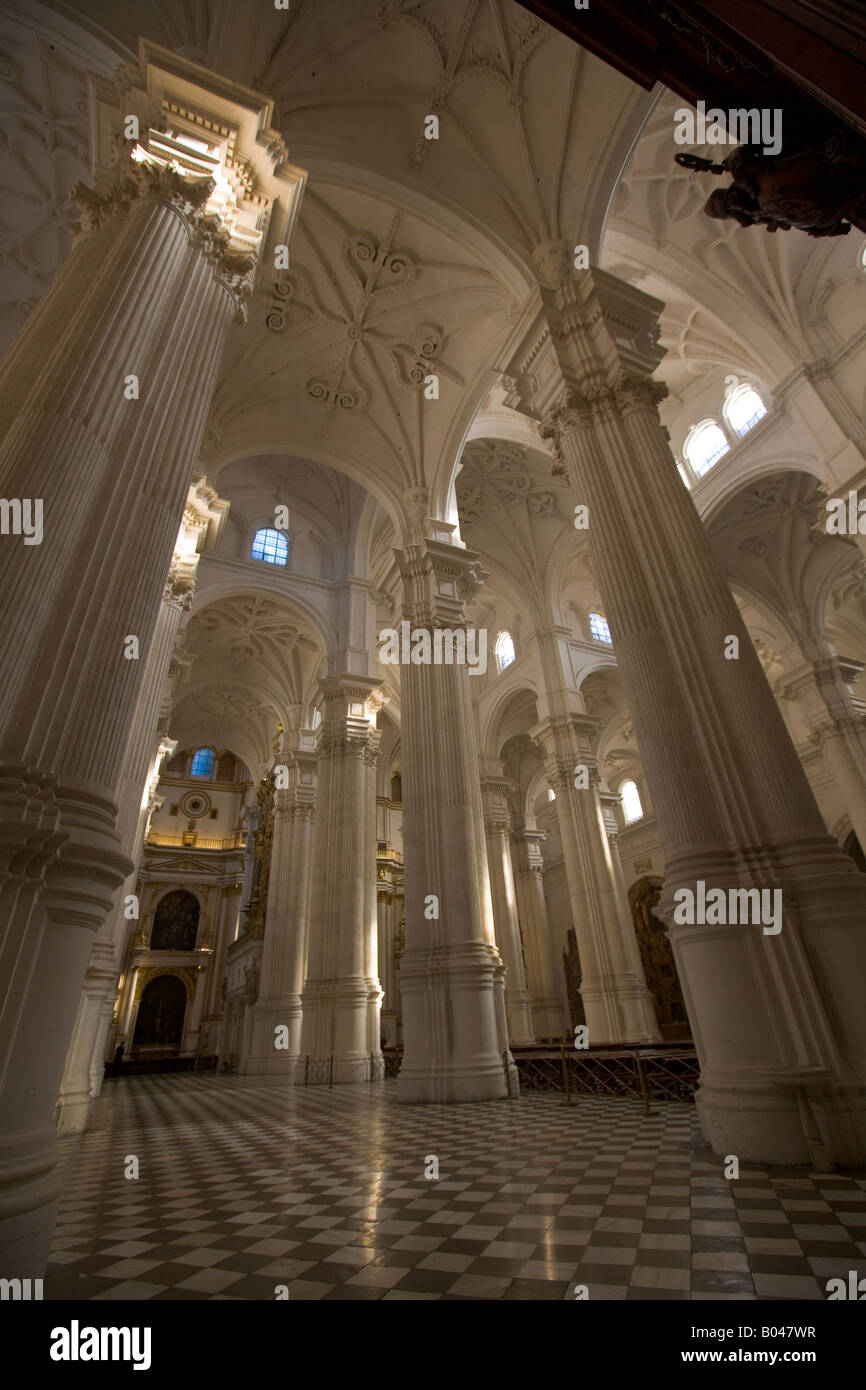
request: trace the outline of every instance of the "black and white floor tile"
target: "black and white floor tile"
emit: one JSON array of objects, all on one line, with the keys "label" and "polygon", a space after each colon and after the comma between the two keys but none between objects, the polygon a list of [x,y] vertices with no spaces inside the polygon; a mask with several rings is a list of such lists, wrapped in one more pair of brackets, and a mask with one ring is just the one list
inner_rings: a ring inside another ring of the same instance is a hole
[{"label": "black and white floor tile", "polygon": [[[270,1079],[210,1075],[150,1075],[106,1082],[88,1133],[62,1140],[62,1199],[45,1289],[47,1299],[274,1299],[276,1285],[287,1285],[291,1300],[571,1299],[577,1285],[586,1285],[590,1299],[825,1299],[828,1278],[866,1275],[866,1175],[771,1169],[743,1163],[738,1181],[725,1180],[722,1162],[704,1146],[693,1106],[659,1103],[648,1117],[637,1101],[577,1096],[569,1108],[557,1097],[526,1093],[518,1100],[444,1107],[397,1104],[395,1081],[356,1087],[292,1087]],[[129,1156],[138,1159],[139,1177],[125,1178]]]}]

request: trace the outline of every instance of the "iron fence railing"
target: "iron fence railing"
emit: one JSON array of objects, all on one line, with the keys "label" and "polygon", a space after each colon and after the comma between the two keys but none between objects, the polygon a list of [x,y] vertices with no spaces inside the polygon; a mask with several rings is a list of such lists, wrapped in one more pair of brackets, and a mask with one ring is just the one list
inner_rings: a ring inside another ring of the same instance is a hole
[{"label": "iron fence railing", "polygon": [[569,1104],[573,1093],[638,1097],[648,1109],[651,1100],[672,1100],[692,1102],[699,1080],[699,1064],[694,1048],[686,1045],[617,1047],[580,1050],[563,1044],[556,1046],[511,1049],[522,1089],[563,1093]]}]

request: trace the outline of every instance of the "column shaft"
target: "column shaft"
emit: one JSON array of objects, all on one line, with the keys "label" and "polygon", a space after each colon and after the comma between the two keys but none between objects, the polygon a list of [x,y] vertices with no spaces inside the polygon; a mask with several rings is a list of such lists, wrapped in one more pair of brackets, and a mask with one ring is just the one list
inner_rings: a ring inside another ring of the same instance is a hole
[{"label": "column shaft", "polygon": [[251,1052],[247,1067],[248,1074],[273,1074],[293,1078],[301,1048],[302,992],[306,963],[312,863],[313,822],[315,811],[315,758],[312,754],[285,755],[291,786],[275,791],[273,835],[267,909],[258,999],[254,1010]]},{"label": "column shaft", "polygon": [[527,987],[531,997],[534,1034],[538,1040],[552,1040],[562,1038],[567,1026],[567,1019],[563,1007],[562,967],[556,956],[544,893],[542,858],[539,843],[544,837],[543,832],[525,830],[513,832],[511,841],[516,903],[525,951]]},{"label": "column shaft", "polygon": [[[750,907],[716,923],[673,921],[671,937],[703,1071],[698,1103],[705,1131],[715,1151],[764,1161],[803,1162],[811,1152],[799,1105],[808,1089],[826,1152],[843,1165],[866,1161],[866,1026],[861,993],[866,964],[866,883],[829,837],[764,672],[668,447],[655,407],[665,389],[647,378],[660,356],[655,323],[661,305],[600,271],[591,271],[562,285],[549,308],[560,331],[555,348],[567,389],[551,419],[578,501],[588,507],[594,564],[665,847],[667,876],[660,912],[668,919],[701,890],[719,889],[727,910],[731,889],[782,894],[781,930],[768,935]],[[730,636],[738,639],[739,656],[727,660]]]},{"label": "column shaft", "polygon": [[[477,754],[467,667],[427,662],[400,665],[402,730],[403,830],[405,862],[406,946],[399,965],[405,1054],[397,1086],[400,1100],[443,1102],[497,1098],[507,1094],[504,1064],[507,1053],[504,1007],[504,970],[495,941],[486,855]],[[454,631],[465,624],[462,597],[477,583],[477,558],[464,550],[428,540],[397,553],[403,579],[404,617],[416,632],[426,631],[430,643],[437,625]]]},{"label": "column shaft", "polygon": [[[302,997],[301,1056],[310,1059],[309,1082],[361,1082],[368,1079],[371,1053],[375,1062],[381,1055],[379,1020],[381,993],[377,972],[375,769],[380,736],[374,718],[382,703],[371,680],[349,677],[328,677],[323,683],[324,709],[318,744],[318,804],[312,879],[307,975]],[[301,1068],[295,1079],[303,1079]]]},{"label": "column shaft", "polygon": [[[56,1150],[53,1111],[92,944],[131,865],[118,837],[114,799],[141,677],[141,660],[127,658],[130,635],[148,652],[196,452],[200,443],[233,300],[194,243],[195,218],[211,187],[166,172],[139,185],[132,201],[62,271],[0,370],[0,395],[33,373],[0,440],[0,487],[5,495],[44,499],[46,536],[44,545],[5,544],[0,552],[0,576],[5,596],[2,641],[9,658],[0,668],[0,836],[7,893],[14,905],[0,939],[0,1056],[0,1268],[40,1275],[53,1228]],[[125,377],[138,377],[138,400],[125,395]],[[69,275],[78,283],[78,307],[70,310]]]},{"label": "column shaft", "polygon": [[482,784],[482,795],[485,812],[486,849],[496,943],[506,969],[505,982],[505,1005],[510,1045],[531,1044],[534,1040],[531,998],[526,986],[526,969],[517,914],[510,841],[511,823],[505,784],[501,778],[485,778]]}]

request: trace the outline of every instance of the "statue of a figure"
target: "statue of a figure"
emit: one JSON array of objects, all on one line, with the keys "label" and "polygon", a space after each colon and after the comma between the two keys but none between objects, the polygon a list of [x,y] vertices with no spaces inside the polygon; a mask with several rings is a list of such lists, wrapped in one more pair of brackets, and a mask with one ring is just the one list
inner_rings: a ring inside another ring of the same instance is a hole
[{"label": "statue of a figure", "polygon": [[814,237],[847,235],[852,225],[866,233],[866,162],[860,148],[855,148],[843,129],[834,130],[821,148],[798,141],[786,141],[782,155],[765,155],[759,146],[740,145],[720,164],[685,152],[674,156],[679,165],[694,171],[732,174],[733,182],[726,188],[714,190],[705,204],[704,213],[715,219],[736,219],[741,226],[763,225],[772,232],[797,228]]}]

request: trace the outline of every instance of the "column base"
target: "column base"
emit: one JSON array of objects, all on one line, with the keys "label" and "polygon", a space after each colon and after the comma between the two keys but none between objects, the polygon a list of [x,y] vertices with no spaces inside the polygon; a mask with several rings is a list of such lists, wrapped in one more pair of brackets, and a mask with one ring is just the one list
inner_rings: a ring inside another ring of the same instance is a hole
[{"label": "column base", "polygon": [[294,1075],[295,1083],[304,1086],[321,1085],[328,1086],[366,1083],[384,1080],[384,1068],[380,1065],[382,1053],[375,1053],[371,1054],[345,1053],[331,1056],[298,1057]]},{"label": "column base", "polygon": [[58,1137],[84,1132],[87,1126],[93,1098],[89,1092],[78,1091],[67,1095],[59,1094],[55,1114]]},{"label": "column base", "polygon": [[532,1001],[529,992],[525,990],[510,991],[506,985],[505,996],[506,1014],[508,1025],[509,1040],[512,1045],[531,1045],[535,1040],[533,1021]]},{"label": "column base", "polygon": [[34,1135],[22,1136],[12,1142],[6,1135],[0,1150],[0,1278],[40,1278],[44,1276],[55,1226],[59,1192],[56,1145],[53,1134],[34,1141]]},{"label": "column base", "polygon": [[810,1097],[806,1109],[792,1089],[739,1083],[711,1085],[702,1083],[695,1098],[703,1133],[713,1151],[720,1156],[735,1155],[741,1160],[787,1166],[817,1163],[821,1167],[859,1168],[866,1165],[866,1087],[826,1085],[823,1095]]},{"label": "column base", "polygon": [[513,1065],[504,1035],[503,968],[497,949],[479,941],[459,941],[428,949],[408,949],[401,962],[400,979],[404,1019],[404,1059],[398,1079],[398,1101],[405,1102],[452,1103],[506,1098],[509,1092],[504,1066]]},{"label": "column base", "polygon": [[[250,1051],[244,1071],[249,1075],[277,1075],[292,1080],[300,1051],[300,1036],[302,1013],[299,995],[289,996],[271,996],[257,1001],[253,1011]],[[279,1036],[277,1029],[287,1029],[287,1047],[279,1048],[274,1046]]]},{"label": "column base", "polygon": [[532,1015],[535,1040],[543,1042],[558,1042],[570,1032],[560,1002],[556,999],[542,999],[532,1001]]},{"label": "column base", "polygon": [[509,1093],[502,1059],[495,1057],[485,1062],[479,1062],[473,1066],[445,1065],[434,1069],[419,1069],[413,1073],[404,1062],[397,1080],[398,1101],[408,1103],[434,1103],[443,1104],[505,1099]]},{"label": "column base", "polygon": [[582,983],[580,990],[588,1028],[590,1046],[605,1045],[628,1045],[660,1042],[661,1036],[656,1021],[652,998],[647,988],[632,976],[604,978]]}]

